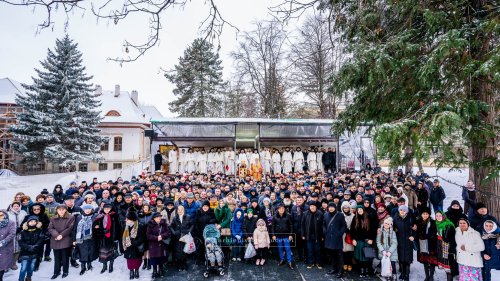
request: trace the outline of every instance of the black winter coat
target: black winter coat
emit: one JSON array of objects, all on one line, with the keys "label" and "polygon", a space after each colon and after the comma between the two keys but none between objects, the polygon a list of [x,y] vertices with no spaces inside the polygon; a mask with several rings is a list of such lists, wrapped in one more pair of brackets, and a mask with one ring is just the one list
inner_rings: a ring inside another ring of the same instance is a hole
[{"label": "black winter coat", "polygon": [[324,214],[323,225],[324,239],[324,243],[325,248],[335,250],[339,250],[343,249],[343,236],[347,230],[347,226],[344,215],[343,213],[339,212],[331,213],[329,212]]},{"label": "black winter coat", "polygon": [[42,247],[45,240],[45,236],[41,228],[41,223],[34,227],[30,227],[26,230],[22,230],[20,234],[19,246],[21,250],[20,257],[35,258],[37,254]]},{"label": "black winter coat", "polygon": [[253,236],[253,233],[257,226],[256,225],[258,219],[257,216],[253,215],[251,219],[250,219],[247,217],[244,219],[242,228],[243,234],[243,238],[245,239]]},{"label": "black winter coat", "polygon": [[[143,256],[143,252],[138,250],[141,248],[145,250],[147,250],[145,247],[147,238],[146,237],[146,226],[144,225],[139,224],[136,238],[134,238],[130,237],[131,242],[131,246],[125,249],[123,254],[125,259],[137,259],[142,257]],[[129,233],[131,232],[131,228],[129,228]],[[124,226],[127,227],[129,226]]]},{"label": "black winter coat", "polygon": [[[428,243],[428,248],[429,254],[436,256],[437,244],[437,234],[436,221],[431,218],[429,218],[427,222],[424,222],[421,218],[417,220],[417,228],[415,240],[416,241],[417,251],[419,255],[421,250],[420,248],[420,244],[418,241],[419,239],[423,240],[427,239]],[[427,229],[428,225],[426,224],[430,222],[430,224],[428,230]]]},{"label": "black winter coat", "polygon": [[[323,214],[321,211],[317,211],[314,213],[308,211],[304,213],[303,219],[301,225],[301,234],[303,238],[304,236],[306,240],[314,239],[316,241],[320,241],[323,237]],[[314,234],[310,232],[310,228],[312,228],[311,224],[313,224],[315,230],[315,234]]]},{"label": "black winter coat", "polygon": [[96,218],[93,224],[93,234],[97,240],[97,244],[99,248],[111,249],[114,245],[114,241],[118,241],[122,235],[121,226],[118,215],[113,211],[109,214],[111,214],[111,227],[109,231],[109,237],[110,238],[106,237],[106,232],[103,221],[104,221],[104,214],[99,214]]},{"label": "black winter coat", "polygon": [[194,226],[193,222],[190,216],[186,214],[185,213],[183,217],[182,224],[178,216],[175,217],[171,225],[170,224],[170,229],[171,231],[173,236],[177,239],[191,232],[192,234]]},{"label": "black winter coat", "polygon": [[306,212],[305,205],[298,206],[294,205],[291,210],[291,217],[293,225],[294,232],[298,235],[301,236],[301,229],[302,219],[305,212]]},{"label": "black winter coat", "polygon": [[407,215],[403,219],[399,214],[394,217],[394,230],[395,230],[398,242],[398,258],[400,262],[411,263],[413,262],[413,258],[414,242],[410,241],[408,237],[413,236],[416,242],[417,238],[412,228],[415,224],[415,219],[411,216]]},{"label": "black winter coat", "polygon": [[194,232],[193,236],[194,235],[198,237],[202,237],[204,228],[208,225],[211,224],[215,224],[216,220],[215,215],[213,210],[209,209],[208,212],[204,212],[201,207],[197,212],[195,221]]},{"label": "black winter coat", "polygon": [[286,212],[282,215],[281,215],[277,213],[276,214],[273,219],[273,223],[271,232],[270,236],[276,236],[277,238],[281,238],[285,237],[292,236],[293,230],[293,225],[291,220],[291,216],[287,213]]}]

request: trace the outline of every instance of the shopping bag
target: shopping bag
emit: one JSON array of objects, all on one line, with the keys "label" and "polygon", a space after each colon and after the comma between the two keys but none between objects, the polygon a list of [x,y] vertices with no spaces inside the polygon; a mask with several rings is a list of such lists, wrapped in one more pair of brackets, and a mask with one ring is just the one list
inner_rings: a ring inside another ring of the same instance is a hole
[{"label": "shopping bag", "polygon": [[256,251],[252,243],[248,243],[245,253],[244,258],[247,259],[254,258],[252,257],[256,256]]},{"label": "shopping bag", "polygon": [[193,238],[189,232],[186,236],[187,236],[185,240],[186,241],[184,247],[183,252],[187,254],[191,254],[195,252],[196,251],[196,247],[195,242]]},{"label": "shopping bag", "polygon": [[381,276],[384,277],[391,277],[392,275],[392,268],[391,264],[390,257],[383,255],[383,257],[381,261]]}]

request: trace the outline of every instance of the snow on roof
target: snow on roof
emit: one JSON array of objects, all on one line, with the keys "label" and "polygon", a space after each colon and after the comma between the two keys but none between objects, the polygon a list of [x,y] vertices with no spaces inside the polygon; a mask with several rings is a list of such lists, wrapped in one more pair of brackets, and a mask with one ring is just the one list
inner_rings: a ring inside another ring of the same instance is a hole
[{"label": "snow on roof", "polygon": [[25,90],[24,89],[20,83],[7,77],[5,78],[0,79],[0,103],[7,104],[16,104],[16,103],[15,99],[17,94],[25,94]]},{"label": "snow on roof", "polygon": [[[125,91],[120,91],[120,94],[115,98],[115,91],[102,91],[102,94],[98,98],[102,104],[99,109],[101,112],[101,116],[105,118],[100,123],[132,123],[149,124],[149,119],[139,106],[137,106],[130,96],[129,92]],[[108,112],[113,111],[113,110],[118,112],[120,116],[106,116]]]},{"label": "snow on roof", "polygon": [[155,106],[149,105],[140,105],[141,110],[145,113],[148,120],[154,120],[163,119],[163,116],[158,110]]},{"label": "snow on roof", "polygon": [[185,118],[179,117],[177,118],[172,118],[152,119],[151,122],[154,123],[204,123],[229,124],[247,123],[280,124],[309,124],[326,125],[330,125],[335,121],[331,119],[277,119],[255,118]]}]

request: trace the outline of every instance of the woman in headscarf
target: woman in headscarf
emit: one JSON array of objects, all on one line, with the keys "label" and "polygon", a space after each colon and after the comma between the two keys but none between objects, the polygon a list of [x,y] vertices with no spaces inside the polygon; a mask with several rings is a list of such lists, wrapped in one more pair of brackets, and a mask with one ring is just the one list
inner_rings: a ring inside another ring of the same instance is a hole
[{"label": "woman in headscarf", "polygon": [[0,281],[2,281],[5,271],[11,268],[13,262],[14,246],[14,242],[16,235],[16,229],[15,222],[9,219],[8,214],[6,210],[0,210],[0,258],[0,276]]},{"label": "woman in headscarf", "polygon": [[444,270],[447,277],[447,281],[452,281],[454,276],[458,275],[458,265],[456,261],[455,225],[446,216],[442,211],[438,211],[435,215],[436,220],[437,236],[437,253],[438,267]]},{"label": "woman in headscarf", "polygon": [[486,220],[483,225],[481,232],[482,238],[485,245],[485,249],[482,254],[483,260],[484,265],[483,274],[484,281],[491,281],[491,270],[493,269],[500,270],[500,230],[495,222],[491,220]]},{"label": "woman in headscarf", "polygon": [[17,262],[21,249],[20,249],[18,241],[21,239],[20,235],[22,224],[22,223],[25,219],[27,215],[27,213],[21,209],[21,203],[18,201],[14,201],[10,206],[8,212],[9,219],[15,223],[17,235],[15,239],[14,240],[14,248],[13,263],[11,267],[12,270],[16,270],[18,269]]},{"label": "woman in headscarf", "polygon": [[146,235],[146,225],[142,225],[138,222],[138,218],[134,208],[130,208],[126,215],[126,220],[124,230],[122,236],[122,244],[124,251],[124,257],[127,261],[127,267],[130,272],[129,280],[135,279],[139,279],[139,269],[141,265],[143,253],[145,249]]},{"label": "woman in headscarf", "polygon": [[73,231],[73,243],[76,247],[79,252],[79,259],[81,264],[81,268],[80,275],[84,274],[86,270],[92,270],[93,268],[91,262],[97,259],[97,247],[94,239],[92,233],[92,225],[96,215],[94,212],[93,206],[89,204],[83,204],[81,207],[82,213],[76,217],[75,224],[76,226]]},{"label": "woman in headscarf", "polygon": [[458,222],[459,220],[464,214],[463,210],[458,200],[453,200],[445,213],[447,218],[456,226],[458,226]]},{"label": "woman in headscarf", "polygon": [[483,260],[481,252],[485,250],[485,246],[483,241],[479,232],[472,228],[467,218],[464,216],[459,219],[459,226],[456,231],[455,239],[457,244],[457,261],[459,265],[459,281],[483,281],[482,276]]},{"label": "woman in headscarf", "polygon": [[[103,207],[100,213],[96,218],[94,224],[94,232],[96,235],[99,251],[99,261],[103,263],[103,267],[101,271],[103,273],[109,270],[109,274],[113,272],[113,268],[114,260],[116,256],[116,248],[115,243],[119,240],[121,232],[121,226],[119,221],[118,216],[113,209],[111,202],[104,202]],[[107,267],[109,262],[109,268]]]},{"label": "woman in headscarf", "polygon": [[172,236],[174,237],[174,247],[175,255],[177,262],[179,272],[187,269],[186,255],[183,250],[185,243],[178,240],[183,236],[193,232],[193,222],[190,216],[186,214],[185,209],[182,205],[177,207],[176,216],[170,227],[172,232]]}]

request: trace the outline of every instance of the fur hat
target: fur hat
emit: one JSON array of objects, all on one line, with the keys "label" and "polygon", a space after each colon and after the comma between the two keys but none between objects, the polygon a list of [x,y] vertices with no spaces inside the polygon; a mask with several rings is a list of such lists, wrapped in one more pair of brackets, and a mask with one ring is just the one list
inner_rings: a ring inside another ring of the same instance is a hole
[{"label": "fur hat", "polygon": [[126,215],[126,219],[133,221],[137,221],[138,219],[137,213],[136,212],[134,208],[129,208]]}]

